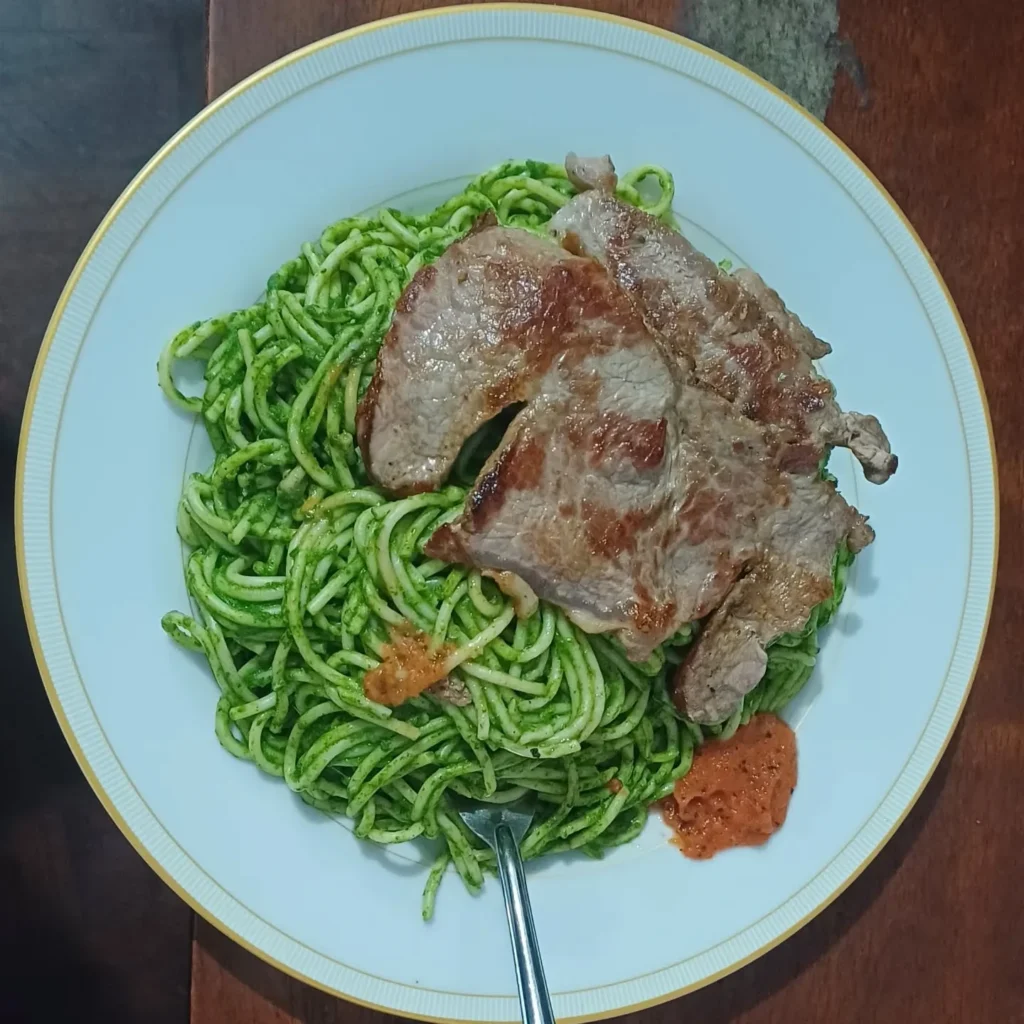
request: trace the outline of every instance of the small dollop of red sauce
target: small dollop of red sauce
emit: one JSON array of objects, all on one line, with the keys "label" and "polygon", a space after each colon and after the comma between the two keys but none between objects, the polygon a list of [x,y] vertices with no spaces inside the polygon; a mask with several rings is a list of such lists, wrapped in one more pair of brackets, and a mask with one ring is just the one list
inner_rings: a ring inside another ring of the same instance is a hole
[{"label": "small dollop of red sauce", "polygon": [[726,741],[709,741],[697,750],[689,773],[676,782],[673,794],[662,802],[662,813],[666,822],[676,833],[674,840],[686,857],[704,860],[729,847],[761,845],[784,823],[797,778],[796,741],[792,729],[774,714],[762,714],[755,717]]},{"label": "small dollop of red sauce", "polygon": [[445,678],[445,661],[454,648],[449,644],[433,644],[431,637],[420,631],[407,628],[392,629],[390,642],[382,646],[380,664],[366,673],[363,680],[363,691],[367,698],[381,704],[395,706],[421,693],[429,687]]}]

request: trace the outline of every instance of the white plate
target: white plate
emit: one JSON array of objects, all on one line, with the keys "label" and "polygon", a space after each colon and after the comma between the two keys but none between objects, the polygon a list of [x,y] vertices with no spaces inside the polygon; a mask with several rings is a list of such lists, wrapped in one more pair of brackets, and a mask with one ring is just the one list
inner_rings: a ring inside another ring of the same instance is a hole
[{"label": "white plate", "polygon": [[423,869],[415,850],[383,853],[307,809],[279,783],[224,754],[213,737],[214,686],[203,667],[162,635],[160,615],[187,602],[173,517],[193,424],[170,407],[156,388],[154,365],[161,344],[184,323],[253,301],[268,274],[334,218],[465,178],[509,155],[558,160],[565,151],[611,152],[620,167],[659,161],[677,176],[677,210],[714,257],[731,252],[758,270],[835,350],[825,364],[845,406],[878,414],[902,460],[896,478],[874,489],[839,458],[843,489],[877,526],[878,540],[858,562],[850,595],[827,640],[815,679],[798,703],[800,779],[785,828],[766,846],[694,864],[665,843],[660,823],[601,863],[574,858],[538,865],[529,878],[558,1017],[603,1017],[669,998],[718,977],[778,943],[827,904],[863,869],[907,813],[942,754],[969,689],[986,626],[996,553],[995,471],[984,397],[969,343],[948,293],[915,233],[875,180],[837,140],[785,97],[738,66],[677,37],[628,22],[574,11],[496,5],[407,16],[325,40],[270,67],[211,105],[160,151],[119,200],[84,253],[56,309],[33,380],[19,460],[19,557],[25,603],[44,680],[69,742],[112,816],[170,886],[216,925],[279,967],[345,997],[403,1014],[444,1019],[511,1020],[519,1014],[497,884],[474,900],[449,878],[430,926],[418,918]]}]

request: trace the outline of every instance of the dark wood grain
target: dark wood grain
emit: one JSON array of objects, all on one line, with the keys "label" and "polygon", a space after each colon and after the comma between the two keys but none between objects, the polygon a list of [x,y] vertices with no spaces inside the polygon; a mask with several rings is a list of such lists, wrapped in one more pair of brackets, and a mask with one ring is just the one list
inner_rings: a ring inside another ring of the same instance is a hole
[{"label": "dark wood grain", "polygon": [[[972,337],[988,392],[999,447],[1002,500],[1002,539],[999,583],[988,643],[964,718],[935,777],[895,838],[843,896],[789,941],[740,972],[683,1000],[625,1018],[646,1024],[686,1019],[776,1024],[805,1021],[859,1024],[865,1021],[950,1022],[1024,1019],[1024,889],[1013,880],[1024,836],[1019,784],[1024,775],[1024,689],[1018,679],[1024,621],[1024,461],[1019,440],[1024,432],[1024,408],[1018,389],[1024,362],[1024,320],[1020,315],[1021,220],[1024,215],[1024,78],[1018,56],[1024,46],[1024,9],[1013,0],[977,5],[971,0],[935,0],[929,5],[892,4],[890,0],[842,0],[841,27],[864,67],[868,96],[842,77],[826,121],[874,170],[914,223],[945,276]],[[320,36],[372,19],[429,5],[401,0],[358,0],[342,5],[329,0],[295,5],[287,0],[210,0],[208,86],[214,95],[267,61]],[[289,979],[200,924],[193,946],[192,1024],[244,1021],[383,1021],[385,1016],[347,1006]],[[671,27],[682,24],[677,4],[604,2],[592,6]]]},{"label": "dark wood grain", "polygon": [[[929,5],[892,4],[890,0],[842,0],[841,31],[852,43],[867,73],[868,104],[849,81],[841,80],[827,121],[876,172],[914,222],[945,275],[971,333],[989,394],[1000,450],[1002,501],[1002,558],[990,638],[963,721],[936,776],[898,834],[849,891],[792,939],[742,971],[677,1003],[630,1017],[645,1024],[678,1020],[788,1024],[793,1021],[1015,1021],[1024,1018],[1024,893],[1014,873],[1024,838],[1019,792],[1024,770],[1024,688],[1019,683],[1020,637],[1024,635],[1024,533],[1022,527],[1024,405],[1018,396],[1024,340],[1017,279],[1024,208],[1024,92],[1019,57],[1024,40],[1024,9],[1013,0],[935,0]],[[208,88],[212,96],[268,61],[317,37],[358,23],[427,5],[399,0],[258,0],[209,0]],[[335,1001],[274,971],[200,923],[193,946],[192,1024],[285,1021],[371,1021],[385,1018]],[[676,3],[607,0],[592,6],[671,27],[682,23]]]},{"label": "dark wood grain", "polygon": [[[1014,871],[1024,838],[1019,795],[1024,769],[1024,688],[1018,683],[1024,602],[1022,431],[1024,407],[1017,396],[1024,328],[1017,308],[1024,188],[1024,93],[1018,55],[1024,42],[1024,11],[1012,0],[935,0],[929,5],[892,4],[890,0],[842,0],[842,33],[852,41],[867,73],[870,104],[842,79],[827,121],[873,168],[914,222],[947,279],[973,338],[989,395],[999,444],[1003,515],[1000,578],[989,643],[964,720],[939,771],[898,835],[846,894],[788,942],[738,973],[679,1002],[626,1018],[647,1024],[686,1019],[711,1022],[1012,1021],[1024,1019],[1024,896]],[[0,535],[0,615],[3,621],[5,702],[0,721],[0,893],[0,1019],[21,1022],[72,1019],[182,1023],[189,1017],[189,913],[132,851],[89,791],[61,738],[40,687],[20,616],[10,525],[17,427],[31,366],[50,311],[74,260],[110,202],[153,150],[199,106],[203,0],[0,0]],[[424,0],[209,0],[207,87],[211,96],[298,45],[353,24],[425,6]],[[192,942],[191,1019],[198,1024],[343,1021],[364,1024],[391,1018],[336,1001],[275,971],[199,921]],[[681,6],[669,0],[598,0],[587,5],[672,28],[682,24]]]},{"label": "dark wood grain", "polygon": [[81,1020],[183,1024],[188,1017],[190,912],[132,850],[89,789],[62,737],[38,677],[21,614],[11,520],[18,429],[29,377],[51,311],[75,260],[105,211],[150,154],[202,104],[203,0],[0,0],[0,633],[2,637],[0,743],[0,1020],[11,1022]]},{"label": "dark wood grain", "polygon": [[[1024,12],[1014,0],[936,0],[928,5],[893,4],[888,0],[842,0],[842,31],[853,43],[866,71],[870,100],[866,108],[850,83],[842,81],[827,120],[881,178],[921,232],[944,274],[975,342],[1000,446],[1002,524],[1000,576],[989,641],[965,718],[934,780],[893,841],[846,894],[791,940],[730,978],[668,1006],[632,1016],[635,1021],[837,1022],[1021,1020],[1024,1003],[1024,895],[1014,873],[1024,836],[1018,796],[1024,771],[1024,688],[1019,684],[1020,638],[1024,633],[1021,433],[1024,407],[1017,396],[1024,328],[1018,311],[1024,108],[1019,56],[1024,38]],[[131,851],[89,792],[49,715],[18,616],[9,526],[15,430],[36,347],[61,284],[95,223],[134,170],[194,108],[199,55],[198,0],[21,0],[0,4],[0,436],[4,544],[0,553],[6,660],[0,677],[15,684],[0,723],[0,766],[4,771],[0,868],[4,897],[0,925],[0,1017],[6,1020],[184,1021],[186,911]],[[190,1019],[195,1023],[381,1021],[386,1017],[343,1004],[281,974],[199,922],[194,935]],[[209,0],[208,90],[212,95],[299,44],[371,19],[425,5],[397,0]],[[591,5],[670,28],[681,24],[679,6],[669,0],[599,0]]]}]

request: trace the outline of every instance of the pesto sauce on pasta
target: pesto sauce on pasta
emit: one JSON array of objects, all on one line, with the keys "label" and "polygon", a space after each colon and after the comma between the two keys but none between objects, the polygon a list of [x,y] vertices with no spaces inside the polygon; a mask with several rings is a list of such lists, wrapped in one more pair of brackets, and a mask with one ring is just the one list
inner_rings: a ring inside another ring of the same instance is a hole
[{"label": "pesto sauce on pasta", "polygon": [[[162,626],[176,642],[205,656],[220,690],[214,728],[225,750],[280,778],[309,805],[353,819],[356,836],[385,845],[423,837],[437,841],[438,855],[424,888],[422,916],[430,918],[440,881],[448,865],[475,891],[494,859],[447,804],[449,792],[501,803],[534,792],[541,808],[521,846],[526,859],[575,848],[593,856],[635,837],[643,829],[649,804],[669,794],[705,735],[728,735],[758,711],[779,711],[807,681],[817,654],[817,633],[841,601],[850,555],[837,552],[835,596],[815,610],[802,633],[783,637],[770,648],[766,676],[725,724],[704,730],[680,717],[666,697],[666,679],[693,636],[687,627],[640,665],[627,660],[614,638],[584,634],[556,607],[543,603],[528,619],[516,619],[509,599],[478,572],[425,557],[422,546],[437,526],[459,514],[484,435],[467,445],[447,488],[393,501],[370,484],[354,439],[356,410],[399,295],[417,268],[437,258],[484,211],[493,210],[501,223],[537,231],[575,193],[560,165],[512,160],[488,171],[431,213],[416,217],[393,210],[337,221],[269,278],[264,299],[245,310],[193,324],[169,341],[158,362],[159,381],[168,399],[201,417],[216,454],[212,468],[189,478],[178,508],[177,529],[190,550],[185,576],[196,614],[168,613]],[[362,677],[378,665],[391,628],[408,625],[447,645],[449,676],[469,698],[461,707],[426,692],[392,709],[372,702],[363,694]],[[670,220],[673,178],[660,167],[644,166],[621,176],[619,197]],[[173,368],[183,358],[205,363],[203,394],[186,398],[174,383]]]}]

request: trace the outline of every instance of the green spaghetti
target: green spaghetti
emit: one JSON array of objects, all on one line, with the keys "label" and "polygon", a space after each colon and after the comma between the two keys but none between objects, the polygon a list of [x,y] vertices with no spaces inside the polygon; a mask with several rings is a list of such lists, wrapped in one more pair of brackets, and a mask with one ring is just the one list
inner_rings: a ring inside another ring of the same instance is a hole
[{"label": "green spaghetti", "polygon": [[[814,611],[805,629],[772,645],[766,676],[726,724],[703,730],[679,716],[666,697],[666,678],[692,638],[686,628],[641,664],[628,661],[614,638],[583,634],[558,608],[544,603],[529,617],[518,620],[508,599],[481,573],[424,556],[423,546],[437,526],[457,516],[488,439],[479,436],[463,450],[450,487],[394,501],[370,485],[354,438],[356,410],[401,289],[419,267],[437,258],[483,211],[493,210],[500,222],[536,231],[575,193],[561,166],[527,161],[500,164],[425,217],[389,210],[336,222],[270,277],[263,301],[230,315],[192,324],[172,339],[158,360],[159,381],[169,399],[201,417],[216,454],[212,468],[188,479],[178,508],[177,531],[190,550],[184,575],[197,614],[168,613],[162,626],[177,643],[204,656],[221,691],[215,714],[215,734],[228,751],[279,777],[304,800],[326,813],[351,817],[357,837],[383,844],[433,838],[440,850],[423,890],[423,917],[430,918],[441,879],[450,864],[471,890],[478,889],[494,861],[449,806],[449,793],[500,803],[535,793],[541,808],[521,847],[524,858],[575,849],[595,856],[640,834],[649,804],[669,794],[706,734],[728,735],[756,712],[780,710],[806,682],[817,655],[817,632],[841,601],[849,555],[837,553],[835,596]],[[447,696],[428,691],[391,709],[364,696],[362,677],[376,667],[395,627],[421,630],[446,649]],[[666,170],[646,165],[621,177],[619,196],[659,217],[670,218],[674,184]],[[205,362],[203,396],[186,398],[173,382],[174,365],[185,358]]]}]

